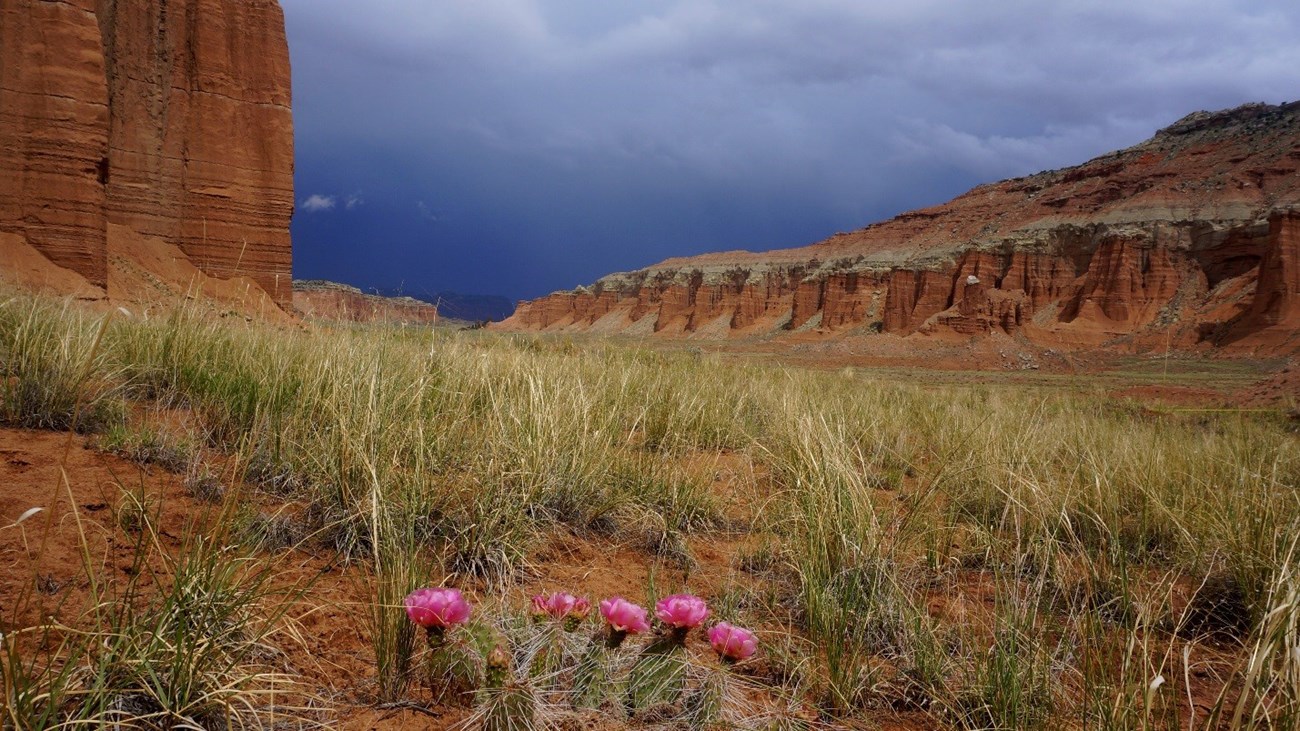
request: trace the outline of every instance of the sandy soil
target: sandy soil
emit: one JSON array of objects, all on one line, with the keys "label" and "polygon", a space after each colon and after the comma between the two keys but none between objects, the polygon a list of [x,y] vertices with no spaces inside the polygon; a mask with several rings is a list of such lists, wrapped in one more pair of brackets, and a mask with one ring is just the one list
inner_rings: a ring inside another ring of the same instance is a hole
[{"label": "sandy soil", "polygon": [[136,316],[148,317],[170,311],[181,305],[197,307],[218,316],[234,316],[281,324],[293,323],[296,319],[280,309],[260,286],[246,277],[222,279],[209,276],[196,267],[179,248],[159,238],[142,235],[125,226],[110,225],[107,239],[108,280],[106,289],[96,286],[77,273],[53,263],[18,235],[0,233],[0,252],[4,253],[0,267],[0,283],[40,294],[72,298],[99,309],[122,307]]},{"label": "sandy soil", "polygon": [[[221,508],[195,498],[185,489],[183,476],[98,451],[87,437],[65,433],[0,428],[0,558],[0,631],[52,619],[71,627],[82,626],[91,607],[90,575],[96,575],[102,597],[124,581],[131,569],[138,534],[125,530],[116,516],[126,494],[141,495],[158,510],[157,531],[162,551],[175,553],[187,538],[210,529]],[[445,729],[464,719],[465,711],[443,708],[382,708],[374,705],[375,668],[365,620],[370,592],[364,570],[321,552],[287,550],[274,556],[276,586],[305,590],[286,617],[292,631],[279,636],[284,670],[301,675],[312,693],[336,710],[321,720],[344,729]],[[707,597],[754,579],[734,568],[736,553],[745,541],[722,531],[691,542],[696,564],[689,569],[654,559],[639,535],[608,538],[584,537],[561,531],[540,544],[525,577],[503,596],[476,584],[462,585],[472,601],[525,606],[529,595],[563,589],[597,599],[619,594],[642,602],[652,573],[660,591],[686,586]],[[709,457],[721,494],[735,491],[736,456]],[[266,512],[284,507],[249,491],[237,500],[258,502]],[[693,639],[699,656],[711,655],[702,636]],[[594,719],[585,728],[624,728]],[[161,561],[152,561],[151,569],[165,574]],[[30,508],[44,509],[17,523]],[[902,728],[920,728],[910,720]]]},{"label": "sandy soil", "polygon": [[[197,499],[185,489],[183,476],[97,451],[90,438],[71,434],[0,428],[0,545],[0,632],[52,618],[72,628],[84,624],[91,599],[91,574],[109,591],[126,580],[139,535],[124,528],[118,514],[126,494],[141,496],[158,510],[158,547],[169,554],[178,551],[186,540],[213,528],[221,507]],[[466,719],[463,709],[422,707],[419,702],[403,707],[381,707],[374,702],[375,668],[366,623],[371,593],[365,569],[318,548],[263,555],[275,562],[275,586],[303,590],[287,612],[287,631],[277,636],[282,670],[301,676],[306,689],[327,708],[320,720],[343,729],[447,729]],[[476,604],[522,607],[532,594],[563,589],[597,599],[619,594],[643,602],[651,576],[660,593],[685,587],[711,599],[741,588],[779,590],[779,578],[740,570],[738,558],[753,547],[753,538],[725,527],[736,514],[720,529],[690,540],[694,563],[688,568],[653,556],[642,535],[592,536],[559,531],[540,542],[518,584],[503,594],[472,583],[461,585]],[[933,617],[969,628],[990,627],[996,598],[992,575],[980,569],[960,570],[935,584],[928,603]],[[713,488],[724,504],[741,506],[754,499],[751,463],[742,455],[725,453],[687,456],[685,467],[713,477]],[[855,726],[890,730],[936,728],[935,723],[925,712],[904,706],[870,711],[854,721]],[[1115,395],[1158,403],[1194,403],[1213,395],[1188,389],[1133,387]],[[1217,685],[1204,660],[1192,674],[1197,713],[1212,706]],[[236,483],[239,494],[227,499],[271,512],[296,509]],[[574,719],[574,728],[625,728],[624,724],[596,715]],[[184,423],[184,413],[169,412],[153,416],[172,426]],[[748,671],[762,677],[775,671],[761,659]],[[697,656],[711,655],[701,635],[692,639]],[[788,627],[776,624],[758,629],[787,634]],[[30,508],[44,510],[16,523]]]}]

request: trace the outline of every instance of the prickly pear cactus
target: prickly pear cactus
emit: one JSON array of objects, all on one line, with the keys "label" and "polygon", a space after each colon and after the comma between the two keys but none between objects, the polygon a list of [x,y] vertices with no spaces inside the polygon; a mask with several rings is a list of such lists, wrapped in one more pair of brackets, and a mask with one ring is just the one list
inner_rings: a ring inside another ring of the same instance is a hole
[{"label": "prickly pear cactus", "polygon": [[577,708],[595,709],[600,707],[607,696],[613,674],[613,652],[599,637],[591,642],[579,661],[574,671],[573,688],[573,705]]},{"label": "prickly pear cactus", "polygon": [[537,719],[537,701],[533,690],[529,685],[516,681],[512,671],[509,653],[501,646],[497,646],[488,656],[485,683],[480,693],[482,724],[483,731],[533,731],[538,728]]},{"label": "prickly pear cactus", "polygon": [[485,664],[483,656],[474,645],[471,638],[460,632],[453,636],[438,632],[430,632],[426,666],[428,683],[434,704],[469,705],[475,691],[482,687],[485,677]]},{"label": "prickly pear cactus", "polygon": [[686,681],[687,655],[684,645],[674,637],[660,637],[645,649],[632,668],[628,676],[627,701],[628,710],[633,713],[658,705],[675,703],[681,696]]},{"label": "prickly pear cactus", "polygon": [[548,687],[555,684],[557,680],[556,676],[564,669],[566,662],[566,634],[559,623],[548,623],[542,626],[541,632],[537,639],[536,651],[532,655],[532,659],[529,668],[529,675],[535,683],[542,687]]},{"label": "prickly pear cactus", "polygon": [[721,727],[727,688],[727,679],[725,671],[716,671],[709,674],[699,686],[688,695],[685,704],[685,713],[689,727],[694,731],[704,731]]}]

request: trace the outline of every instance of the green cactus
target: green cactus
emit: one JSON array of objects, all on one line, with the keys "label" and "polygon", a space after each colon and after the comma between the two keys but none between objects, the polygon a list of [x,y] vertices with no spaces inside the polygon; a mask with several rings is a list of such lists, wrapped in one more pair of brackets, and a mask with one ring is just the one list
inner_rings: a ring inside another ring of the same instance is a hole
[{"label": "green cactus", "polygon": [[460,633],[450,638],[446,632],[432,627],[428,633],[427,674],[428,684],[434,703],[444,703],[450,705],[467,705],[475,692],[483,685],[485,678],[484,658],[474,645],[472,636]]},{"label": "green cactus", "polygon": [[693,730],[703,731],[719,727],[722,720],[726,694],[727,675],[725,670],[710,673],[701,685],[686,698],[685,709],[689,727]]},{"label": "green cactus", "polygon": [[687,653],[680,637],[670,634],[658,638],[644,650],[629,673],[626,704],[631,713],[665,703],[675,703],[680,697],[685,686],[687,663]]},{"label": "green cactus", "polygon": [[544,686],[551,685],[556,681],[556,677],[566,664],[566,636],[561,626],[553,621],[543,625],[538,641],[537,650],[534,654],[529,669],[529,676],[537,683]]},{"label": "green cactus", "polygon": [[511,670],[510,656],[502,646],[497,645],[487,658],[486,683],[480,692],[482,729],[486,731],[534,731],[537,727],[537,702],[533,689],[528,685],[516,681]]},{"label": "green cactus", "polygon": [[604,638],[597,636],[591,642],[575,668],[573,682],[573,705],[577,708],[595,709],[600,707],[606,695],[611,677],[612,650],[606,646]]}]

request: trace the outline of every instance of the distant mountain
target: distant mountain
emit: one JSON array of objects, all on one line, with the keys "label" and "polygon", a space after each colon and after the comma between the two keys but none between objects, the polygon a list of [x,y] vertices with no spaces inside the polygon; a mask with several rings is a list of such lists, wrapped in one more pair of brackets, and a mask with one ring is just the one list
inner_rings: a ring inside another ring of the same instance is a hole
[{"label": "distant mountain", "polygon": [[408,297],[437,305],[439,313],[442,317],[474,322],[503,320],[513,312],[516,303],[510,299],[501,295],[471,294],[448,292],[413,291],[403,288],[376,288],[371,291],[382,296],[391,297]]},{"label": "distant mountain", "polygon": [[364,293],[356,287],[324,280],[293,280],[293,307],[302,316],[313,319],[350,322],[373,323],[426,323],[435,324],[444,320],[435,306],[420,300],[405,296],[395,297]]},{"label": "distant mountain", "polygon": [[671,259],[638,271],[608,275],[592,285],[523,303],[498,329],[724,339],[735,337],[776,338],[796,345],[833,337],[845,352],[864,353],[940,342],[1013,341],[1054,349],[1104,347],[1127,351],[1230,348],[1251,353],[1300,351],[1300,101],[1276,106],[1253,104],[1229,110],[1191,114],[1142,143],[1074,167],[983,185],[945,204],[912,212],[805,247],[756,253],[737,251]]}]

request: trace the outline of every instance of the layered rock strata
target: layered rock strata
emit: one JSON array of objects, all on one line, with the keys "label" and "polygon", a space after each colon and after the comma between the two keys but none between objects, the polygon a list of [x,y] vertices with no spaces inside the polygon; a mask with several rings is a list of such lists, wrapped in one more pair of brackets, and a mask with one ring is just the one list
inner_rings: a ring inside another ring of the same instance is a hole
[{"label": "layered rock strata", "polygon": [[307,318],[345,322],[376,323],[436,324],[439,320],[438,307],[433,304],[409,297],[389,297],[367,294],[356,288],[343,284],[321,280],[301,280],[293,282],[293,304],[295,312]]},{"label": "layered rock strata", "polygon": [[1074,167],[981,186],[946,204],[913,212],[806,247],[760,253],[732,252],[669,260],[636,272],[609,275],[593,285],[521,303],[503,329],[565,331],[577,330],[702,337],[799,332],[970,337],[999,331],[1058,346],[1140,345],[1149,342],[1287,350],[1298,346],[1300,238],[1300,102],[1278,106],[1250,105],[1222,112],[1191,114],[1146,142]]},{"label": "layered rock strata", "polygon": [[93,284],[107,287],[108,238],[116,225],[175,245],[205,273],[218,278],[249,277],[283,306],[291,301],[289,220],[293,210],[293,148],[289,58],[282,10],[275,0],[0,0],[0,232],[19,235],[54,263],[82,275]]}]

